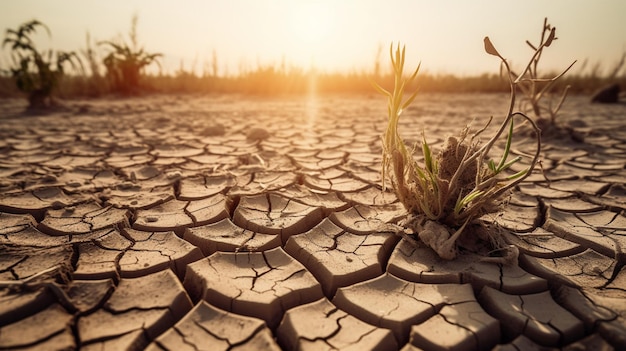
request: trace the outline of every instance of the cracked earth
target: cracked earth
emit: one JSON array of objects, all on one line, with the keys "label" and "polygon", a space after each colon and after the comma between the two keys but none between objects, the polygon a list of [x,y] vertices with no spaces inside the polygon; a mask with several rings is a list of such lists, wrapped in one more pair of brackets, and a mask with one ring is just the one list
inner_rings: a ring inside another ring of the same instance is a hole
[{"label": "cracked earth", "polygon": [[[626,349],[626,106],[590,105],[585,97],[571,97],[558,120],[569,129],[567,134],[544,137],[541,167],[516,188],[505,209],[484,218],[520,251],[518,264],[506,265],[465,252],[455,261],[441,261],[430,248],[414,245],[394,233],[393,227],[406,213],[392,192],[382,190],[380,137],[386,124],[384,101],[363,96],[296,97],[264,99],[236,96],[191,97],[157,96],[123,100],[74,101],[48,115],[23,115],[24,101],[0,100],[0,350],[429,350]],[[475,129],[507,108],[506,95],[423,95],[401,120],[402,135],[410,141],[419,140],[423,128],[434,148],[473,119]],[[528,158],[535,140],[521,134],[513,139],[513,153]]]}]

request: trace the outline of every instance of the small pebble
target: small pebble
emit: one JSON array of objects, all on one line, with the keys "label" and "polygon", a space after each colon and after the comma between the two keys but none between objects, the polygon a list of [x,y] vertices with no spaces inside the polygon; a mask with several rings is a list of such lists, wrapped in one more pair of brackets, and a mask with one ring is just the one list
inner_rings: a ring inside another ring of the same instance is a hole
[{"label": "small pebble", "polygon": [[62,202],[57,200],[51,204],[52,209],[59,210],[57,209],[61,209],[67,205]]},{"label": "small pebble", "polygon": [[203,130],[202,134],[206,136],[220,136],[225,134],[225,128],[223,125],[219,124],[215,124],[207,127]]},{"label": "small pebble", "polygon": [[42,177],[41,181],[47,183],[56,182],[57,180],[57,178],[53,175],[48,174],[43,177]]},{"label": "small pebble", "polygon": [[270,134],[266,129],[262,128],[253,128],[247,132],[247,139],[250,141],[260,141],[266,139],[270,136]]},{"label": "small pebble", "polygon": [[[131,182],[124,182],[118,185],[118,189],[123,190],[125,190],[130,189],[134,187],[134,184]],[[134,172],[132,174],[134,177]]]},{"label": "small pebble", "polygon": [[167,178],[170,179],[178,179],[182,177],[182,173],[178,171],[174,171],[174,172],[167,173]]}]

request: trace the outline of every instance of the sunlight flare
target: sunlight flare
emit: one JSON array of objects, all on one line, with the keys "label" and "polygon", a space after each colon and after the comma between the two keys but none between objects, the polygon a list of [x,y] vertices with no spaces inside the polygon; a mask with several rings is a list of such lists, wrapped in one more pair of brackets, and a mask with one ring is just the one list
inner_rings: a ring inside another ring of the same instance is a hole
[{"label": "sunlight flare", "polygon": [[289,30],[291,31],[292,43],[291,48],[295,52],[299,52],[302,57],[306,60],[310,60],[309,64],[315,65],[316,55],[322,56],[328,46],[332,33],[336,31],[334,6],[331,2],[317,1],[299,1],[297,2],[292,2],[288,12],[289,20]]},{"label": "sunlight flare", "polygon": [[297,39],[302,41],[303,45],[314,45],[319,44],[326,39],[333,32],[334,12],[332,4],[324,2],[314,1],[306,1],[302,2],[294,2],[289,13],[292,33],[297,37]]}]

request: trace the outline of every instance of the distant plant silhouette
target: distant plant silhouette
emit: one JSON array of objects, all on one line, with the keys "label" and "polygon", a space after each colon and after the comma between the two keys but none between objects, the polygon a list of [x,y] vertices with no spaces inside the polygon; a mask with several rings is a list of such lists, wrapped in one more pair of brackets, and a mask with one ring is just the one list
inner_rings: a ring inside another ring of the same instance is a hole
[{"label": "distant plant silhouette", "polygon": [[65,73],[65,66],[69,63],[75,70],[78,66],[82,69],[82,63],[79,57],[73,52],[56,51],[50,50],[40,52],[35,46],[30,36],[36,32],[37,27],[43,27],[51,37],[50,29],[40,21],[32,20],[21,25],[17,30],[7,29],[2,46],[9,45],[12,51],[11,56],[13,64],[9,71],[19,90],[28,94],[29,108],[47,107],[53,104],[53,93],[58,87],[61,79]]},{"label": "distant plant silhouette", "polygon": [[526,113],[532,111],[538,120],[537,123],[541,126],[554,125],[556,121],[556,117],[568,93],[571,86],[567,85],[560,94],[559,98],[555,105],[553,102],[553,90],[558,79],[565,75],[577,61],[572,62],[566,69],[559,74],[551,78],[540,77],[538,70],[538,66],[544,49],[551,46],[554,41],[558,39],[556,36],[556,28],[548,23],[548,19],[545,17],[539,42],[536,46],[526,39],[526,44],[531,48],[534,53],[526,66],[519,74],[514,72],[509,66],[506,60],[501,57],[494,48],[493,55],[498,56],[506,67],[507,72],[512,80],[523,94],[520,103],[520,109]]},{"label": "distant plant silhouette", "polygon": [[138,17],[135,15],[132,19],[130,35],[130,45],[123,40],[118,42],[112,41],[103,41],[98,44],[108,46],[110,52],[103,58],[103,63],[106,69],[106,75],[115,91],[126,94],[136,92],[139,87],[140,79],[143,69],[147,66],[153,63],[159,65],[158,58],[163,55],[159,53],[147,53],[143,48],[139,48],[136,29]]},{"label": "distant plant silhouette", "polygon": [[108,89],[106,79],[102,73],[102,62],[99,58],[99,54],[94,48],[92,39],[90,33],[86,33],[85,47],[80,50],[80,52],[89,71],[89,76],[85,75],[78,85],[76,83],[74,89],[77,89],[76,84],[81,94],[81,95],[93,97],[100,96],[107,92]]}]

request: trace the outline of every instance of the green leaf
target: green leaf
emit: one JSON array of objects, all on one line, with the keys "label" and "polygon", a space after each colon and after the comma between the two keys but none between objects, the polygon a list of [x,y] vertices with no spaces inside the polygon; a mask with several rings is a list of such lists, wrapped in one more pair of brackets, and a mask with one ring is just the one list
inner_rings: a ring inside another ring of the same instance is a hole
[{"label": "green leaf", "polygon": [[481,190],[474,190],[464,197],[459,201],[456,203],[454,211],[458,215],[462,210],[464,208],[472,201],[480,196],[482,196],[485,192]]},{"label": "green leaf", "polygon": [[514,127],[514,120],[515,119],[511,118],[510,126],[509,128],[509,132],[507,136],[507,140],[505,145],[505,149],[502,156],[501,160],[496,169],[496,173],[498,173],[502,170],[510,152],[510,146],[511,146]]},{"label": "green leaf", "polygon": [[431,151],[429,146],[426,140],[424,135],[423,134],[423,139],[422,148],[424,156],[425,162],[425,166],[428,172],[432,173],[433,169],[433,161]]},{"label": "green leaf", "polygon": [[506,180],[514,180],[519,178],[523,176],[527,173],[528,173],[529,169],[525,169],[525,170],[520,171],[515,174],[511,175],[507,177],[506,176]]},{"label": "green leaf", "polygon": [[498,173],[503,171],[507,169],[513,165],[514,164],[520,161],[522,158],[521,156],[517,156],[517,157],[513,159],[506,163],[500,168]]},{"label": "green leaf", "polygon": [[423,213],[430,219],[435,219],[436,217],[430,208],[430,205],[426,202],[422,201],[418,201],[418,204]]}]

